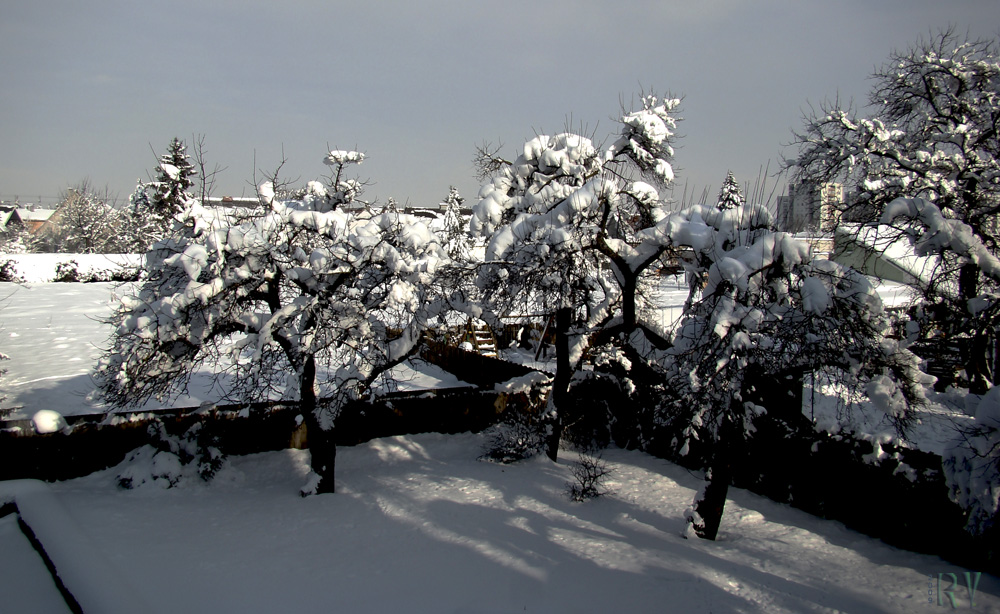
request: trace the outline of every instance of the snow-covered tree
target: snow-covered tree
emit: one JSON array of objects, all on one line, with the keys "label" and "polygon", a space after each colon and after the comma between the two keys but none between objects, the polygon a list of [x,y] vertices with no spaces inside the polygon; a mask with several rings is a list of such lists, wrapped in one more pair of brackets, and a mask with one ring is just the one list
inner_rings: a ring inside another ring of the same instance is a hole
[{"label": "snow-covered tree", "polygon": [[[969,513],[967,529],[973,533],[981,533],[994,526],[1000,494],[1000,388],[994,386],[979,400],[975,422],[971,427],[960,429],[958,438],[944,456],[945,475],[952,499]],[[1000,287],[1000,260],[968,224],[949,217],[936,204],[924,199],[897,198],[885,207],[882,220],[886,223],[904,223],[912,239],[917,254],[951,254],[957,261],[974,265],[991,288]],[[996,322],[1000,319],[1000,296],[995,291],[983,293],[968,301],[967,310],[984,330],[981,334],[987,336],[995,331]]]},{"label": "snow-covered tree", "polygon": [[0,253],[13,254],[29,253],[39,251],[45,247],[31,231],[23,225],[18,225],[12,229],[8,228],[7,232],[0,234]]},{"label": "snow-covered tree", "polygon": [[469,232],[469,224],[462,212],[462,206],[465,200],[454,186],[450,186],[448,195],[441,205],[443,210],[442,219],[442,238],[445,242],[445,247],[452,259],[458,261],[468,261],[471,257],[471,236]]},{"label": "snow-covered tree", "polygon": [[557,367],[548,406],[548,455],[555,460],[562,427],[560,411],[566,407],[569,384],[593,335],[600,332],[599,344],[642,328],[651,336],[657,336],[640,322],[635,298],[639,277],[663,252],[662,246],[650,244],[638,250],[634,245],[638,231],[651,226],[664,215],[656,189],[639,178],[665,184],[673,180],[671,143],[676,122],[675,110],[680,100],[643,96],[639,110],[622,112],[620,132],[609,147],[599,150],[589,138],[577,134],[539,135],[525,144],[521,154],[511,163],[496,157],[478,166],[495,170],[490,181],[483,186],[469,226],[473,234],[489,238],[480,286],[490,289],[498,314],[528,307],[528,313],[554,313]]},{"label": "snow-covered tree", "polygon": [[[437,237],[418,219],[396,213],[360,216],[333,206],[325,191],[294,201],[277,200],[270,182],[260,186],[261,199],[270,207],[266,213],[237,220],[193,202],[175,217],[173,235],[155,244],[146,257],[146,279],[133,295],[124,297],[111,321],[115,327],[112,345],[103,358],[96,378],[105,397],[113,406],[134,406],[153,398],[165,398],[185,388],[198,364],[210,363],[223,374],[230,374],[228,397],[249,402],[274,397],[298,400],[308,428],[314,475],[303,494],[334,491],[334,421],[345,404],[367,396],[376,377],[414,352],[425,324],[440,305],[430,280],[448,259]],[[347,165],[361,160],[354,152],[330,152],[338,179]]]},{"label": "snow-covered tree", "polygon": [[718,208],[723,211],[739,207],[745,204],[745,198],[740,187],[731,171],[729,171],[721,187],[718,199]]},{"label": "snow-covered tree", "polygon": [[123,213],[113,205],[113,200],[107,192],[99,195],[86,180],[65,191],[59,207],[49,220],[48,229],[39,239],[49,244],[54,251],[78,253],[118,253],[125,251],[122,232],[125,221]]},{"label": "snow-covered tree", "polygon": [[[697,441],[711,450],[706,486],[688,516],[697,535],[714,540],[722,515],[735,451],[753,430],[753,419],[766,412],[788,413],[789,408],[774,406],[774,389],[786,377],[822,366],[839,369],[842,378],[865,390],[874,403],[900,431],[910,422],[914,405],[924,402],[917,358],[898,343],[884,338],[887,323],[877,294],[863,275],[828,260],[813,259],[808,245],[774,229],[767,211],[757,205],[744,205],[728,208],[694,206],[669,216],[643,235],[662,234],[661,242],[688,247],[697,255],[687,263],[705,286],[692,289],[696,293],[675,328],[663,361],[672,401],[663,408],[663,421],[670,421],[681,434],[677,443],[681,456]],[[791,416],[799,415],[800,407],[790,407]]]},{"label": "snow-covered tree", "polygon": [[951,499],[968,512],[967,530],[974,534],[982,534],[995,526],[1000,500],[1000,387],[994,387],[980,400],[975,412],[975,423],[973,427],[965,430],[945,453],[943,465]]},{"label": "snow-covered tree", "polygon": [[[799,180],[809,183],[843,182],[859,192],[847,206],[864,211],[872,222],[881,217],[887,204],[899,197],[920,198],[933,203],[945,218],[959,223],[994,255],[1000,240],[1000,136],[997,125],[1000,114],[1000,66],[996,41],[964,39],[949,29],[904,51],[891,54],[889,61],[874,73],[866,117],[836,102],[822,106],[820,112],[806,118],[804,131],[796,135],[800,153],[787,163],[794,168]],[[982,395],[993,380],[988,359],[997,320],[984,321],[982,314],[969,310],[978,296],[998,290],[996,284],[985,276],[978,260],[950,250],[940,251],[941,264],[921,287],[926,300],[944,310],[953,335],[966,335],[971,346],[965,367],[972,391]],[[899,234],[912,232],[909,219],[893,217]]]},{"label": "snow-covered tree", "polygon": [[[168,151],[159,158],[152,180],[147,182],[139,180],[135,189],[130,196],[122,234],[131,252],[144,252],[159,240],[171,234],[174,223],[173,217],[188,209],[196,200],[190,191],[194,185],[194,178],[198,172],[187,153],[184,142],[174,137],[168,147]],[[203,178],[202,194],[208,190]]]},{"label": "snow-covered tree", "polygon": [[122,237],[126,247],[125,251],[129,253],[143,253],[149,250],[151,246],[170,232],[172,223],[161,219],[153,213],[151,201],[151,187],[139,180],[133,192],[129,197],[123,216],[123,222]]},{"label": "snow-covered tree", "polygon": [[153,181],[146,185],[151,191],[148,202],[151,213],[168,227],[170,219],[175,215],[188,208],[193,199],[190,191],[194,184],[192,177],[196,176],[196,170],[187,153],[184,142],[175,137],[168,146],[168,151],[160,157]]}]

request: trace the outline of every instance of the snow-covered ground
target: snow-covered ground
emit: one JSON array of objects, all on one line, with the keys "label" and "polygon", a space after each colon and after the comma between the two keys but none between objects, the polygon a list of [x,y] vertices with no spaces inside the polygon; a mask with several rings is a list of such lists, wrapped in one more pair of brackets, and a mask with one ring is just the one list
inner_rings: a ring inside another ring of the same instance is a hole
[{"label": "snow-covered ground", "polygon": [[[565,492],[571,473],[572,452],[557,465],[539,458],[509,467],[480,462],[481,435],[424,435],[376,440],[338,454],[338,494],[301,499],[297,494],[308,470],[308,452],[290,450],[232,458],[213,483],[189,482],[169,491],[150,485],[131,492],[117,489],[114,469],[50,486],[71,521],[32,518],[31,506],[21,507],[28,520],[46,524],[62,544],[96,544],[64,548],[70,566],[90,570],[98,557],[115,570],[88,588],[111,599],[127,592],[166,611],[426,612],[577,611],[789,612],[937,612],[939,574],[955,573],[960,583],[953,594],[961,608],[969,604],[962,570],[937,558],[898,550],[844,528],[739,490],[732,490],[718,543],[681,538],[683,512],[702,483],[699,476],[635,451],[606,450],[613,495],[585,503],[572,503]],[[0,284],[0,350],[10,355],[0,389],[15,417],[28,417],[43,408],[66,414],[99,412],[89,374],[109,332],[98,320],[109,312],[114,284]],[[45,571],[10,516],[0,520],[0,593],[15,610],[58,611],[59,597],[46,584]],[[397,387],[462,385],[449,375],[419,364],[402,368]],[[963,398],[939,394],[923,422],[940,419],[939,437],[962,411]],[[974,611],[1000,612],[1000,580],[983,574],[977,587]],[[202,373],[189,395],[175,404],[194,405],[213,398]],[[682,287],[662,289],[667,315],[684,303]],[[836,414],[830,398],[819,394],[814,406]]]},{"label": "snow-covered ground", "polygon": [[[39,410],[54,410],[64,415],[100,413],[106,409],[97,397],[91,375],[103,348],[107,347],[112,328],[100,321],[111,313],[111,302],[118,283],[35,283],[23,285],[0,283],[0,351],[12,358],[0,365],[8,371],[0,380],[0,407],[12,409],[10,419],[28,419]],[[450,374],[426,362],[416,361],[401,365],[392,371],[391,378],[378,382],[376,393],[399,392],[469,386]],[[211,371],[203,370],[196,373],[187,393],[171,400],[168,407],[195,407],[204,402],[217,402],[223,399],[223,391],[213,386],[214,379]],[[139,409],[155,409],[164,405],[154,401]]]},{"label": "snow-covered ground", "polygon": [[[0,396],[5,396],[2,407],[13,408],[10,419],[25,419],[42,409],[54,410],[66,415],[98,413],[105,410],[96,395],[91,375],[103,348],[107,346],[111,328],[99,320],[110,315],[112,296],[117,283],[34,283],[25,285],[0,282],[0,350],[11,358],[1,365],[8,370],[0,381]],[[218,401],[221,397],[220,391],[213,391],[211,373],[201,372],[195,375],[189,393],[175,400],[173,404],[178,407],[197,406],[204,401]],[[145,409],[155,408],[155,402]]]},{"label": "snow-covered ground", "polygon": [[[10,409],[10,419],[28,419],[41,410],[54,410],[64,415],[101,413],[106,409],[96,396],[91,374],[103,347],[107,346],[111,328],[99,321],[110,314],[113,295],[118,283],[31,283],[24,285],[0,282],[0,351],[10,356],[2,365],[8,372],[0,378],[0,407]],[[932,402],[908,435],[910,444],[939,454],[954,436],[957,425],[971,420],[960,397],[930,394]],[[815,396],[807,388],[802,410],[824,428],[831,430],[846,429],[885,437],[894,433],[889,423],[855,412],[851,417],[839,410],[839,395],[819,387]],[[458,387],[469,385],[426,362],[403,364],[391,372],[391,380],[378,382],[377,392],[382,393]],[[651,294],[659,309],[646,315],[665,329],[680,315],[687,290],[678,278],[667,278]],[[187,394],[171,400],[167,406],[192,407],[224,399],[223,391],[213,386],[214,378],[210,370],[195,372]],[[524,352],[512,358],[535,367],[552,369],[551,363],[535,362],[531,354]],[[896,286],[884,286],[879,291],[888,299],[903,292]],[[47,262],[34,268],[36,279],[44,278]],[[164,405],[153,401],[140,409],[156,409]]]},{"label": "snow-covered ground", "polygon": [[16,515],[11,514],[0,519],[0,584],[5,610],[11,612],[44,612],[48,614],[69,613],[69,609],[55,587],[51,577],[42,560],[32,548],[31,544],[19,529]]},{"label": "snow-covered ground", "polygon": [[[681,515],[701,483],[699,476],[641,453],[609,449],[603,456],[613,473],[607,484],[614,494],[582,503],[571,502],[565,492],[575,454],[569,453],[556,465],[542,458],[506,466],[477,461],[484,440],[480,435],[426,435],[379,439],[338,454],[338,493],[301,499],[297,494],[308,468],[306,452],[291,450],[237,457],[208,485],[196,480],[167,491],[153,485],[132,492],[117,489],[114,469],[50,486],[87,543],[96,544],[96,551],[70,554],[71,565],[87,565],[90,556],[104,558],[115,572],[100,589],[114,593],[127,587],[165,612],[661,612],[799,612],[905,613],[942,611],[936,600],[938,574],[956,573],[961,583],[953,593],[961,609],[969,606],[963,570],[934,557],[898,550],[842,527],[740,490],[732,490],[719,542],[683,539]],[[983,574],[974,595],[976,612],[1000,612],[1000,580]],[[7,564],[0,576],[0,592],[22,587],[22,568]]]}]

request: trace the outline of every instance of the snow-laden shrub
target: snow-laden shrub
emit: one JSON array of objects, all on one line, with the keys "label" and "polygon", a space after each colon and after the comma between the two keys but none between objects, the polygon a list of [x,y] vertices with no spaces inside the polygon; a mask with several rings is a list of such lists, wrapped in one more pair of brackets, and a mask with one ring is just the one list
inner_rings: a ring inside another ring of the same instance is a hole
[{"label": "snow-laden shrub", "polygon": [[123,468],[116,478],[119,487],[126,489],[132,489],[151,484],[155,484],[163,488],[172,488],[180,482],[184,469],[179,459],[175,454],[158,449],[151,445],[147,444],[130,453]]},{"label": "snow-laden shrub", "polygon": [[31,420],[34,431],[39,434],[67,433],[71,430],[65,419],[60,413],[53,410],[40,410],[33,415]]},{"label": "snow-laden shrub", "polygon": [[1000,387],[993,387],[980,401],[975,414],[975,425],[961,434],[944,454],[943,465],[950,498],[968,512],[967,529],[971,534],[981,534],[995,525],[1000,499]]},{"label": "snow-laden shrub", "polygon": [[76,259],[65,261],[56,265],[53,281],[58,282],[72,282],[90,283],[107,282],[123,282],[138,281],[140,274],[140,268],[126,265],[112,266],[108,268],[95,267],[92,263],[86,263],[90,266],[82,266]]},{"label": "snow-laden shrub", "polygon": [[0,262],[0,282],[9,282],[20,283],[24,282],[24,277],[18,271],[15,260],[10,259]]},{"label": "snow-laden shrub", "polygon": [[79,265],[76,260],[70,260],[65,262],[61,262],[56,265],[54,281],[59,282],[76,282],[80,281]]},{"label": "snow-laden shrub", "polygon": [[201,423],[196,423],[181,435],[170,434],[161,420],[157,420],[150,424],[148,431],[152,442],[131,452],[116,479],[119,486],[126,489],[132,489],[148,484],[155,484],[164,488],[170,488],[178,485],[182,479],[197,476],[206,481],[211,480],[224,464],[226,457],[217,446],[216,438],[208,434]]},{"label": "snow-laden shrub", "polygon": [[530,414],[524,411],[505,411],[502,421],[487,430],[487,443],[481,459],[505,464],[515,462],[535,456],[543,450],[545,445],[545,428],[539,416]]},{"label": "snow-laden shrub", "polygon": [[481,459],[507,464],[532,457],[544,450],[549,427],[543,419],[542,409],[551,389],[551,377],[538,372],[534,372],[497,385],[496,390],[502,394],[507,403],[501,421],[486,431],[487,442]]}]

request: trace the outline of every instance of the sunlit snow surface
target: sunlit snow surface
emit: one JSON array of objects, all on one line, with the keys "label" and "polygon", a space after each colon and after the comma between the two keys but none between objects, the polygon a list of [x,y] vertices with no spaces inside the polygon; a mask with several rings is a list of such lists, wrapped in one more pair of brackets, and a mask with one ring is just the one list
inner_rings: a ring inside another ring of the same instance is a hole
[{"label": "sunlit snow surface", "polygon": [[[541,458],[510,466],[478,462],[484,440],[478,435],[420,435],[376,440],[338,453],[337,494],[300,499],[298,492],[308,471],[308,453],[291,450],[232,458],[211,485],[195,480],[170,491],[154,487],[122,492],[115,484],[115,468],[50,487],[98,553],[81,548],[72,558],[85,570],[97,553],[117,570],[102,589],[116,591],[126,585],[165,611],[318,612],[593,612],[942,612],[934,599],[937,574],[966,572],[935,557],[900,551],[841,527],[733,488],[718,543],[682,539],[681,519],[702,479],[677,467],[637,452],[606,450],[612,495],[585,503],[572,503],[565,493],[574,455],[566,452],[558,465]],[[24,418],[49,407],[65,414],[95,411],[89,374],[108,331],[94,319],[108,313],[112,284],[2,284],[0,351],[11,355],[0,390]],[[3,586],[28,591],[46,591],[9,522],[1,527],[16,546],[1,549]],[[973,612],[1000,612],[1000,582],[985,574],[979,582]],[[962,411],[963,400],[956,395],[934,396],[943,425]],[[683,305],[682,288],[661,288],[670,309]],[[955,594],[960,607],[969,609],[964,583]]]},{"label": "sunlit snow surface", "polygon": [[[29,418],[40,409],[53,410],[65,415],[102,412],[104,408],[94,394],[94,385],[91,375],[103,348],[107,346],[111,327],[101,323],[100,319],[110,315],[112,294],[117,285],[112,283],[33,283],[26,286],[0,282],[0,350],[12,358],[0,365],[8,371],[0,380],[0,394],[6,397],[2,406],[14,409],[11,418]],[[176,406],[197,406],[203,401],[219,399],[219,393],[212,394],[209,373],[201,373],[195,379],[190,393],[174,400]]]},{"label": "sunlit snow surface", "polygon": [[[12,357],[1,365],[9,371],[0,379],[0,396],[6,396],[0,407],[12,409],[9,418],[29,419],[40,410],[54,410],[63,415],[98,413],[107,410],[96,396],[91,374],[102,348],[107,346],[111,327],[99,321],[110,314],[113,294],[120,285],[111,283],[32,283],[25,285],[0,283],[0,351]],[[964,403],[960,396],[930,394],[932,402],[908,435],[911,445],[940,453],[956,431],[956,427],[971,419],[963,413]],[[826,430],[851,430],[878,435],[892,434],[891,426],[879,417],[856,412],[847,416],[838,406],[838,397],[830,390],[818,388],[815,396],[807,388],[802,410]],[[392,379],[376,382],[376,393],[411,392],[422,389],[462,387],[468,385],[432,365],[419,363],[402,365],[392,372]],[[665,332],[680,315],[687,292],[681,277],[665,278],[649,290],[649,299],[657,308],[643,310],[643,317],[655,327]],[[205,370],[195,373],[187,393],[161,403],[152,400],[143,409],[164,407],[196,407],[203,403],[223,401],[224,391],[214,386],[212,372]],[[878,288],[885,302],[899,304],[909,298],[900,286],[888,285]],[[551,364],[533,360],[533,356],[517,355],[511,359],[540,368],[552,368]]]},{"label": "sunlit snow surface", "polygon": [[[740,490],[732,490],[718,543],[681,538],[682,513],[701,483],[700,477],[636,451],[609,450],[603,455],[613,473],[607,485],[615,494],[583,503],[572,503],[565,492],[574,455],[566,452],[558,465],[539,458],[509,466],[476,461],[484,441],[481,435],[426,435],[379,439],[338,453],[338,493],[301,499],[297,492],[308,470],[308,453],[292,450],[237,457],[208,486],[196,480],[167,491],[155,486],[127,492],[115,487],[115,469],[52,485],[54,493],[118,573],[109,585],[126,583],[165,611],[202,612],[693,612],[938,612],[939,606],[928,602],[928,579],[941,573],[962,571],[936,557],[900,551],[844,528]],[[1000,612],[1000,581],[984,574],[975,597],[976,612]],[[89,554],[81,551],[78,563],[85,566]]]},{"label": "sunlit snow surface", "polygon": [[[111,283],[34,283],[26,285],[0,283],[0,351],[12,358],[0,364],[7,372],[0,380],[0,396],[7,396],[0,407],[13,408],[10,418],[29,419],[40,410],[53,410],[65,415],[99,413],[107,409],[97,397],[91,375],[103,348],[107,346],[112,327],[101,323],[101,319],[110,315],[112,297],[119,285]],[[400,365],[387,377],[376,382],[376,393],[412,392],[424,389],[457,388],[469,385],[433,365],[418,362]],[[203,370],[195,373],[187,393],[162,403],[151,400],[143,409],[165,407],[195,407],[204,402],[216,402],[223,399],[224,391],[214,385],[212,372]]]}]

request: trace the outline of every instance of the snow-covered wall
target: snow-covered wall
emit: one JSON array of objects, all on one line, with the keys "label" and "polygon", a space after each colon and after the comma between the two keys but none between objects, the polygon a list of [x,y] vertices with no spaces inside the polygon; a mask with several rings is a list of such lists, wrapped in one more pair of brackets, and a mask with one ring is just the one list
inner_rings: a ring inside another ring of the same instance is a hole
[{"label": "snow-covered wall", "polygon": [[8,275],[13,277],[5,281],[19,281],[29,283],[43,283],[57,280],[57,272],[61,266],[71,265],[77,272],[81,281],[111,281],[119,279],[141,265],[143,256],[139,254],[88,254],[54,253],[4,254],[0,253],[0,268],[9,262]]}]

